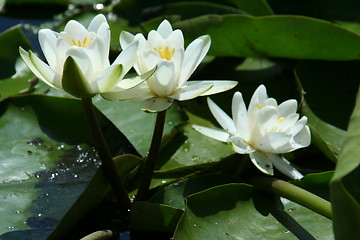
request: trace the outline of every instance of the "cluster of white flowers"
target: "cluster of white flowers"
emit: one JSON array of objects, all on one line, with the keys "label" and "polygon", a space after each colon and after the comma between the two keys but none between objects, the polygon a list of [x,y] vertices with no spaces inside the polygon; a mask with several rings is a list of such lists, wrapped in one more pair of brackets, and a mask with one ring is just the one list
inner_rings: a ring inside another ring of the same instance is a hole
[{"label": "cluster of white flowers", "polygon": [[[120,36],[120,44],[123,50],[111,65],[109,61],[110,39],[110,29],[105,16],[100,14],[93,18],[87,29],[77,21],[72,20],[67,23],[63,32],[58,33],[48,29],[42,29],[39,33],[39,42],[48,64],[39,59],[35,54],[20,48],[20,54],[25,63],[36,76],[51,87],[65,91],[78,98],[88,98],[98,94],[109,100],[133,100],[144,101],[142,110],[152,112],[158,112],[166,110],[176,100],[182,101],[226,91],[236,86],[237,81],[188,81],[190,77],[206,55],[210,47],[211,41],[209,36],[200,36],[184,48],[184,38],[181,30],[174,30],[169,22],[165,20],[160,24],[157,30],[150,31],[147,39],[141,34],[133,35],[127,32],[122,32]],[[254,165],[266,174],[273,174],[273,165],[289,177],[297,179],[303,176],[292,167],[279,154],[290,152],[296,149],[308,146],[310,142],[310,132],[306,124],[307,118],[303,117],[299,120],[296,100],[288,100],[278,106],[275,99],[267,97],[265,86],[261,85],[255,92],[247,110],[240,92],[235,93],[232,104],[233,120],[214,103],[208,99],[210,109],[214,116],[225,131],[216,130],[199,126],[192,126],[199,132],[212,138],[225,142],[231,143],[235,152],[242,154],[249,154]],[[124,80],[125,75],[133,67],[139,76]]]},{"label": "cluster of white flowers", "polygon": [[[109,64],[110,36],[110,28],[104,15],[100,14],[93,18],[87,29],[77,21],[72,20],[67,23],[63,32],[58,33],[48,29],[39,30],[39,40],[41,48],[47,61],[48,65],[42,61],[33,53],[20,48],[21,57],[34,74],[51,87],[64,90],[77,97],[90,97],[100,93],[107,99],[116,100],[145,100],[143,109],[148,111],[155,112],[163,111],[169,107],[174,99],[182,101],[201,96],[213,94],[228,90],[236,86],[236,81],[187,81],[205,56],[210,46],[210,36],[204,36],[200,37],[194,41],[184,51],[184,39],[181,30],[173,30],[169,22],[165,20],[160,24],[157,30],[149,33],[147,41],[141,33],[135,36],[124,31],[119,38],[123,50],[113,63]],[[140,76],[130,79],[123,79],[126,74],[133,66]]]}]

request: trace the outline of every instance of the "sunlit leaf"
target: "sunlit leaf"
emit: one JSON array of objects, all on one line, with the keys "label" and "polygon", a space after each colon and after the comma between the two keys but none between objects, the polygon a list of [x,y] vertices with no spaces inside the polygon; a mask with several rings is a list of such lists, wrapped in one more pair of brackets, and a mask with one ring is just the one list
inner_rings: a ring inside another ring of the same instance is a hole
[{"label": "sunlit leaf", "polygon": [[216,187],[191,195],[187,199],[187,205],[184,214],[179,223],[174,236],[174,240],[191,239],[257,239],[261,236],[261,238],[270,240],[311,239],[334,239],[332,235],[332,226],[331,221],[309,210],[282,198],[281,202],[277,199],[256,191],[250,186],[243,184],[227,184]]},{"label": "sunlit leaf", "polygon": [[281,57],[301,59],[347,60],[360,59],[360,36],[333,23],[313,18],[301,16],[283,16],[279,15],[259,17],[252,17],[244,15],[230,15],[226,16],[212,15],[207,15],[175,23],[173,27],[181,28],[189,39],[193,39],[203,34],[209,34],[212,39],[212,46],[209,53],[218,56],[259,57]]}]

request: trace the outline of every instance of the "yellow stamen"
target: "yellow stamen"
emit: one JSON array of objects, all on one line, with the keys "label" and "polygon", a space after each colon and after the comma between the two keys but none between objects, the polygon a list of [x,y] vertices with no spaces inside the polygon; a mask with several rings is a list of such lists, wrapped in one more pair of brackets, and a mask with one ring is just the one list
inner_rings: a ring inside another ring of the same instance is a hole
[{"label": "yellow stamen", "polygon": [[278,119],[277,122],[280,123],[284,120],[284,117],[282,117]]},{"label": "yellow stamen", "polygon": [[264,106],[261,104],[256,104],[255,107],[259,110],[263,108]]},{"label": "yellow stamen", "polygon": [[154,48],[154,50],[158,53],[160,57],[167,60],[171,60],[171,59],[175,52],[175,50],[173,47],[170,52],[170,50],[168,46],[167,45],[164,49],[161,45],[159,48]]},{"label": "yellow stamen", "polygon": [[93,40],[92,38],[90,39],[89,40],[86,36],[81,42],[81,40],[77,40],[77,42],[74,40],[71,41],[72,45],[74,46],[83,47],[85,48],[89,46]]}]

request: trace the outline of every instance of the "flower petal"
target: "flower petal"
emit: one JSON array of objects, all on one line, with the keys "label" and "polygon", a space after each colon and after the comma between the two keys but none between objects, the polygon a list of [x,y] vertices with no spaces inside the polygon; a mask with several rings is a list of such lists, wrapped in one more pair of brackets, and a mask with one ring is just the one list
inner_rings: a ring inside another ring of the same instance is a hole
[{"label": "flower petal", "polygon": [[97,84],[98,93],[108,92],[109,91],[121,80],[121,76],[123,71],[123,66],[120,64],[116,64],[109,67],[101,73],[98,77],[98,78],[93,82]]},{"label": "flower petal", "polygon": [[198,66],[203,59],[207,53],[210,47],[211,41],[210,37],[207,34],[206,36],[202,36],[196,39],[192,42],[189,45],[186,49],[185,52],[182,69],[181,72],[179,83],[181,85],[187,81]]},{"label": "flower petal", "polygon": [[275,167],[277,169],[282,173],[292,179],[299,179],[303,178],[303,175],[290,165],[285,158],[278,156],[280,155],[273,154],[269,154],[268,156],[271,160]]},{"label": "flower petal", "polygon": [[124,89],[120,87],[117,86],[114,88],[109,92],[104,93],[100,94],[106,99],[111,100],[125,100],[142,101],[148,99],[155,97],[154,96],[150,91],[146,83],[144,82],[131,89]]},{"label": "flower petal", "polygon": [[303,116],[300,120],[295,123],[289,131],[290,134],[295,135],[299,133],[305,126],[307,122],[307,120],[308,120],[306,116]]},{"label": "flower petal", "polygon": [[212,88],[213,85],[204,81],[192,81],[185,83],[176,93],[168,97],[181,101],[192,99],[202,95],[204,93],[208,91]]},{"label": "flower petal", "polygon": [[249,104],[248,110],[250,118],[252,118],[253,115],[256,110],[262,106],[258,105],[261,104],[268,98],[266,91],[266,89],[264,85],[260,85],[255,91],[254,94],[253,94]]},{"label": "flower petal", "polygon": [[232,119],[217,105],[209,98],[207,100],[210,110],[217,121],[224,130],[229,133],[233,135],[237,134],[236,133],[236,130],[235,125]]},{"label": "flower petal", "polygon": [[123,79],[119,82],[118,82],[117,86],[123,89],[129,89],[134,87],[138,85],[150,77],[155,72],[156,68],[155,66],[155,68],[141,75],[131,78],[127,79]]},{"label": "flower petal", "polygon": [[57,43],[57,36],[55,32],[49,29],[41,29],[38,34],[38,37],[41,48],[46,59],[51,68],[55,70],[57,67],[57,59],[58,57],[56,41]]},{"label": "flower petal", "polygon": [[270,153],[286,153],[280,150],[280,148],[290,142],[292,136],[288,134],[281,132],[273,132],[275,133],[270,133],[261,138],[259,141],[255,143],[255,147],[261,151],[263,152]]},{"label": "flower petal", "polygon": [[296,113],[292,113],[284,118],[284,117],[277,116],[280,117],[277,121],[278,122],[277,125],[280,130],[284,132],[292,131],[291,130],[291,128],[295,126],[298,120],[299,116],[300,115]]},{"label": "flower petal", "polygon": [[70,56],[76,61],[77,65],[81,71],[85,78],[88,83],[89,86],[91,86],[93,92],[99,92],[99,90],[95,84],[93,84],[94,80],[98,77],[96,76],[101,72],[94,72],[95,69],[100,70],[96,68],[94,69],[94,62],[90,61],[92,60],[88,54],[88,50],[87,52],[84,48],[78,48],[80,47],[73,46],[68,49],[66,53],[66,59]]},{"label": "flower petal", "polygon": [[178,29],[174,31],[166,38],[166,42],[169,44],[171,44],[171,47],[175,49],[175,51],[182,50],[184,51],[184,39],[183,34],[181,30]]},{"label": "flower petal", "polygon": [[100,28],[100,27],[103,23],[107,23],[106,17],[102,14],[99,14],[95,16],[91,21],[87,29],[89,32],[93,32],[97,33]]},{"label": "flower petal", "polygon": [[120,45],[122,49],[125,49],[129,44],[133,42],[134,38],[134,35],[126,31],[122,31],[120,34],[119,39]]},{"label": "flower petal", "polygon": [[64,32],[68,33],[69,35],[74,37],[75,36],[79,36],[79,38],[83,38],[88,32],[88,30],[81,24],[77,21],[73,20],[70,20],[66,25],[64,29]]},{"label": "flower petal", "polygon": [[308,126],[305,126],[298,134],[294,136],[293,140],[290,142],[294,150],[300,148],[306,147],[310,145],[311,141],[311,135],[310,130]]},{"label": "flower petal", "polygon": [[227,142],[229,137],[229,134],[226,132],[217,130],[210,128],[205,127],[196,125],[192,125],[192,128],[199,132],[200,133],[206,136],[217,140],[223,142]]},{"label": "flower petal", "polygon": [[241,93],[240,92],[236,92],[233,97],[232,104],[232,112],[233,120],[237,130],[237,135],[246,140],[249,140],[250,136],[249,126],[248,119],[247,110]]},{"label": "flower petal", "polygon": [[148,112],[160,112],[165,110],[170,107],[173,102],[173,100],[168,98],[153,98],[151,99],[147,99],[142,106],[142,110]]},{"label": "flower petal", "polygon": [[153,49],[155,48],[156,49],[160,46],[164,45],[165,41],[159,32],[155,31],[156,30],[151,30],[148,35],[147,42],[150,48]]},{"label": "flower petal", "polygon": [[[207,91],[200,95],[202,96],[206,96],[215,94],[223,92],[231,89],[235,87],[238,83],[237,81],[233,81],[219,80],[218,81],[214,80],[210,81],[209,80],[205,81],[200,81],[206,83],[211,83],[213,87]],[[192,81],[190,82],[194,82],[196,81]]]},{"label": "flower petal", "polygon": [[233,146],[234,151],[240,154],[248,154],[254,152],[255,150],[240,137],[236,136],[232,136],[231,138],[230,136],[230,141],[232,144],[232,148]]},{"label": "flower petal", "polygon": [[276,125],[279,118],[278,117],[278,111],[276,107],[270,106],[265,106],[257,112],[257,119],[264,131],[268,130],[269,131],[272,127]]},{"label": "flower petal", "polygon": [[293,99],[292,99],[285,101],[278,106],[279,116],[280,117],[285,117],[290,115],[294,113],[296,113],[297,109],[297,101]]},{"label": "flower petal", "polygon": [[[94,40],[91,43],[89,47],[85,48],[78,48],[84,50],[87,54],[92,63],[92,72],[96,72],[98,73],[102,71],[106,68],[110,66],[109,59],[109,44],[105,43],[104,39],[98,38],[96,38],[95,34],[93,33],[89,33],[89,38],[92,38],[91,34],[95,36],[93,36]],[[74,48],[76,47],[72,47],[70,48]]]},{"label": "flower petal", "polygon": [[152,78],[151,81],[152,86],[151,87],[152,91],[156,92],[157,95],[161,97],[168,97],[176,89],[175,72],[175,68],[173,63],[169,61],[161,61],[163,62],[158,63],[157,69]]},{"label": "flower petal", "polygon": [[164,40],[165,39],[173,32],[173,29],[169,21],[165,19],[166,20],[163,20],[160,24],[157,29],[157,31],[161,36]]},{"label": "flower petal", "polygon": [[272,106],[277,108],[278,106],[276,99],[272,98],[269,98],[267,99],[263,102],[264,107],[265,106]]},{"label": "flower petal", "polygon": [[25,63],[29,68],[38,78],[51,87],[53,87],[57,89],[62,89],[60,80],[60,76],[57,75],[48,65],[43,62],[34,54],[31,51],[27,52],[23,49],[20,46],[19,51],[21,56]]},{"label": "flower petal", "polygon": [[122,79],[131,68],[135,63],[137,59],[137,51],[139,46],[139,42],[138,41],[134,41],[125,48],[114,61],[113,64],[119,64],[123,65],[123,72],[121,76]]},{"label": "flower petal", "polygon": [[257,151],[256,151],[249,154],[250,158],[250,159],[255,166],[262,172],[269,175],[273,175],[273,165],[271,159],[270,159],[268,154],[263,154]]}]

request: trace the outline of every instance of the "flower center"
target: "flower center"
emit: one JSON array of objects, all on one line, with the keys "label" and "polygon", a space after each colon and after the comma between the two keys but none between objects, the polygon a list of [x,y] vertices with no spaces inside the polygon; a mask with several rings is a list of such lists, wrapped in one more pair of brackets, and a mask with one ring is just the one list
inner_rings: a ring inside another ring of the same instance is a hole
[{"label": "flower center", "polygon": [[278,119],[277,122],[280,123],[284,120],[284,117],[282,117]]},{"label": "flower center", "polygon": [[83,47],[85,48],[89,46],[93,40],[93,38],[89,38],[85,37],[81,42],[81,40],[77,40],[77,41],[73,39],[72,40],[71,42],[73,46]]},{"label": "flower center", "polygon": [[159,46],[158,48],[154,48],[154,50],[158,53],[160,57],[167,60],[171,60],[171,59],[175,52],[175,48],[170,49],[167,45],[166,47]]},{"label": "flower center", "polygon": [[261,110],[264,106],[265,105],[259,104],[255,104],[255,107],[259,110]]}]

